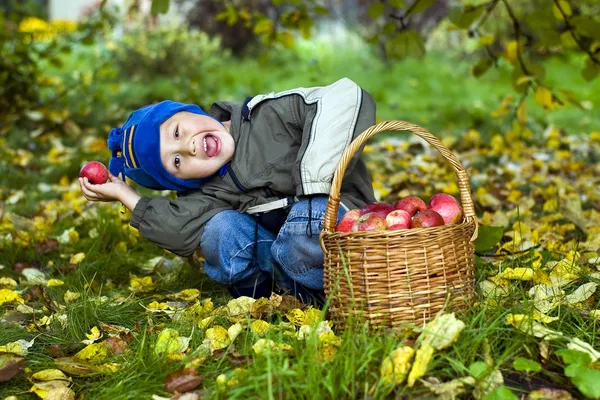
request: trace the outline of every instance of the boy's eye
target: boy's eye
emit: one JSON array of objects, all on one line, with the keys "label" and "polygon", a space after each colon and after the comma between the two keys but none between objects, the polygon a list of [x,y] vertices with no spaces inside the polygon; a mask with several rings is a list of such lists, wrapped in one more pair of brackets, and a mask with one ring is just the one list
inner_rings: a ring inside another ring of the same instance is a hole
[{"label": "boy's eye", "polygon": [[177,155],[174,159],[174,164],[175,168],[179,168],[180,164],[180,157],[178,156]]},{"label": "boy's eye", "polygon": [[179,138],[179,134],[178,129],[177,127],[174,132],[174,136],[177,140]]}]

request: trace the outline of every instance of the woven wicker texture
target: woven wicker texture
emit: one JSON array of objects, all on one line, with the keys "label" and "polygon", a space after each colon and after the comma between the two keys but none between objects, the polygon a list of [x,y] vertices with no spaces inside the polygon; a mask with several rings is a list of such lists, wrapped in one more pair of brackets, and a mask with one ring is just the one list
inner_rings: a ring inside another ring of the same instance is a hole
[{"label": "woven wicker texture", "polygon": [[[367,129],[351,143],[345,151],[335,172],[326,211],[323,229],[320,236],[321,246],[325,254],[324,273],[324,286],[327,296],[331,297],[330,318],[337,326],[344,327],[349,317],[368,322],[370,327],[396,327],[401,324],[423,325],[445,307],[455,311],[464,309],[472,305],[474,286],[474,251],[473,242],[477,236],[477,220],[471,196],[468,175],[456,157],[433,135],[419,126],[404,121],[384,121]],[[393,130],[413,132],[434,147],[452,165],[457,177],[464,218],[460,224],[395,231],[347,232],[335,232],[342,180],[348,163],[357,150],[369,139],[380,132]]]}]

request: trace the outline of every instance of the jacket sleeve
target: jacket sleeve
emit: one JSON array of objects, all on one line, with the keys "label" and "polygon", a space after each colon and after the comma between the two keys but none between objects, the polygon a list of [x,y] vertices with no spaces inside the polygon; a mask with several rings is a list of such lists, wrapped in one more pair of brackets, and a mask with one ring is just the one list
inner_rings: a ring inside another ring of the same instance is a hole
[{"label": "jacket sleeve", "polygon": [[139,230],[140,234],[156,245],[183,257],[192,255],[199,245],[204,225],[208,220],[221,211],[233,208],[227,202],[207,195],[190,197],[180,197],[174,200],[164,197],[149,198],[143,196],[137,203],[133,211],[130,225]]},{"label": "jacket sleeve", "polygon": [[[361,88],[354,82],[346,77],[328,86],[297,90],[301,96],[294,96],[295,105],[302,135],[302,143],[295,163],[294,174],[297,195],[326,194],[330,192],[331,182],[342,155],[347,146],[364,131],[375,124],[376,106],[370,94]],[[362,152],[363,146],[355,154],[347,166],[346,174],[351,173]]]}]

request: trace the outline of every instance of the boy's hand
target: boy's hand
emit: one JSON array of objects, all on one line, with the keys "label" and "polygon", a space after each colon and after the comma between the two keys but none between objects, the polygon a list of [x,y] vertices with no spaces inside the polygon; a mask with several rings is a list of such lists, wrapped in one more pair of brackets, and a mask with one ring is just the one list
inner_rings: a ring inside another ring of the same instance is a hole
[{"label": "boy's hand", "polygon": [[109,173],[109,182],[102,184],[91,184],[87,178],[79,178],[80,186],[84,196],[87,200],[94,201],[101,201],[105,202],[112,201],[122,201],[127,207],[125,200],[134,197],[140,197],[135,191],[122,180],[115,176]]}]

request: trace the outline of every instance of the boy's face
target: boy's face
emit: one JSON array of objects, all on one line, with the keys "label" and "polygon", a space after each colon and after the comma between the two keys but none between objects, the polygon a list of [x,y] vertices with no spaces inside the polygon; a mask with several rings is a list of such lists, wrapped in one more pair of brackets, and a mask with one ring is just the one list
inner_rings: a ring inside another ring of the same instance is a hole
[{"label": "boy's face", "polygon": [[227,129],[217,121],[207,116],[183,111],[175,114],[160,125],[160,153],[163,167],[174,176],[183,179],[198,179],[210,176],[216,172],[233,157],[235,145],[233,138]]}]

